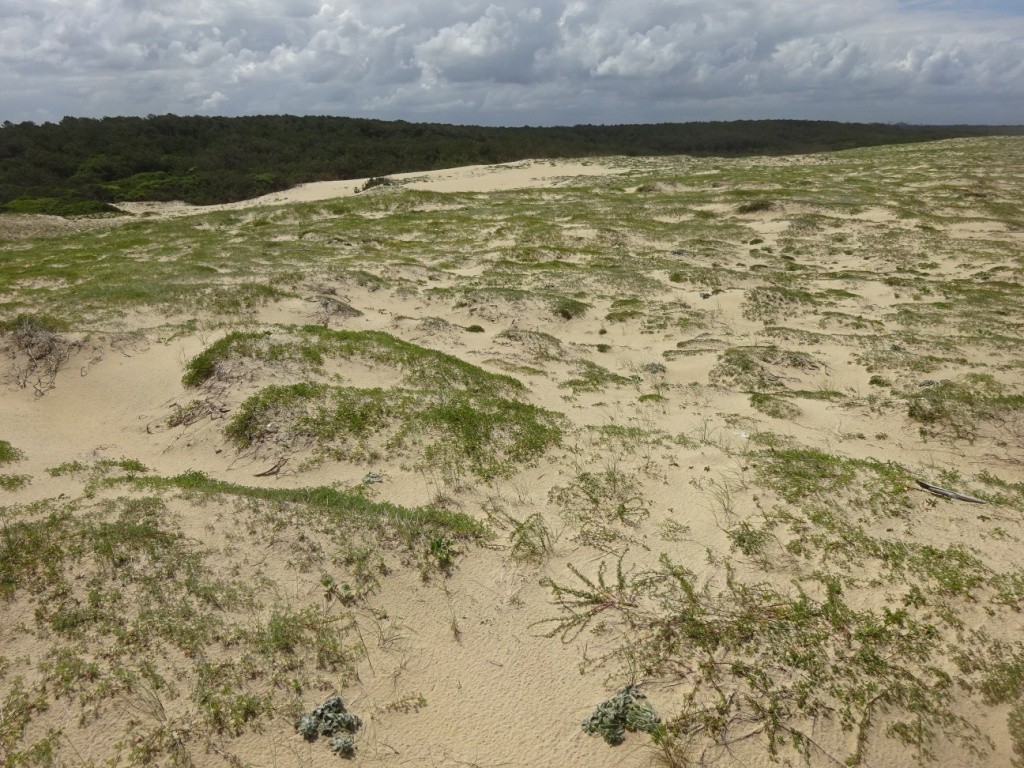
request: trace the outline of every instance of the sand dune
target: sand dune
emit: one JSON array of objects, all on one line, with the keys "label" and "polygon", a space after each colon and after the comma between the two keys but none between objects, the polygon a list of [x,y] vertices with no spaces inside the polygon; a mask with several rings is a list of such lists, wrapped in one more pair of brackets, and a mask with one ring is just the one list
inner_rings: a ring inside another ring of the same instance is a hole
[{"label": "sand dune", "polygon": [[[354,194],[361,181],[323,182],[231,205],[123,204],[130,216],[40,236],[38,219],[2,242],[6,311],[0,409],[0,600],[1,762],[51,750],[67,764],[335,766],[328,737],[306,742],[294,729],[299,716],[338,691],[363,724],[353,737],[357,766],[647,766],[668,755],[674,765],[909,765],[930,751],[937,766],[1006,766],[1023,743],[1006,718],[1019,699],[1024,517],[1024,349],[1019,311],[1024,275],[1018,139],[986,139],[781,159],[612,158],[593,162],[534,162],[397,175],[400,185]],[[642,728],[614,747],[580,729],[598,705],[635,682],[664,721],[660,748]],[[983,498],[982,506],[922,490],[917,479]],[[15,315],[64,318],[69,325],[19,325]]]},{"label": "sand dune", "polygon": [[[601,160],[583,162],[575,161],[551,160],[547,161],[524,161],[488,166],[470,166],[427,172],[415,172],[395,174],[389,177],[405,188],[445,193],[460,192],[472,192],[485,193],[498,191],[544,187],[579,177],[598,176],[624,172],[610,165],[604,165]],[[339,181],[311,182],[283,191],[240,202],[202,206],[194,206],[183,203],[131,202],[119,203],[117,207],[129,213],[138,214],[147,213],[167,216],[188,215],[202,212],[245,209],[260,206],[270,206],[319,201],[355,196],[368,180],[364,178]]]}]

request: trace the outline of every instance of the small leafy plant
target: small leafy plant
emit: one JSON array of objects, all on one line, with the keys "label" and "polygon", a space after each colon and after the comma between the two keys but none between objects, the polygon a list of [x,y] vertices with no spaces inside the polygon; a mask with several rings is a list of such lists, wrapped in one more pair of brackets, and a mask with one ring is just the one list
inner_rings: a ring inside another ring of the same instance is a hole
[{"label": "small leafy plant", "polygon": [[591,716],[582,723],[583,731],[591,735],[601,735],[609,745],[616,746],[624,742],[626,731],[652,733],[662,721],[644,694],[634,685],[628,685],[609,699],[599,705]]},{"label": "small leafy plant", "polygon": [[339,695],[332,695],[321,705],[310,712],[303,715],[296,724],[296,731],[308,741],[314,741],[321,736],[333,737],[329,745],[331,751],[344,758],[352,758],[356,755],[353,736],[362,726],[362,719],[355,715],[347,712],[345,702]]}]

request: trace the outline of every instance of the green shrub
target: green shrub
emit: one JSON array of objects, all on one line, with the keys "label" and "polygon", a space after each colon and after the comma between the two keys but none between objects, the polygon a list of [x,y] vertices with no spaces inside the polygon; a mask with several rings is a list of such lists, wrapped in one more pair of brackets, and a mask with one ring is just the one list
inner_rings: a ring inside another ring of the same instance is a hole
[{"label": "green shrub", "polygon": [[184,199],[190,186],[194,186],[197,179],[193,176],[175,176],[163,170],[141,172],[108,183],[103,185],[104,191],[115,199],[126,201]]},{"label": "green shrub", "polygon": [[378,177],[372,177],[368,179],[358,188],[357,192],[364,192],[376,187],[391,187],[399,185],[395,180],[387,176],[380,176]]},{"label": "green shrub", "polygon": [[18,198],[3,205],[2,210],[13,213],[60,216],[64,217],[90,215],[101,213],[116,213],[120,211],[106,203],[97,200],[66,198],[43,197],[41,198]]}]

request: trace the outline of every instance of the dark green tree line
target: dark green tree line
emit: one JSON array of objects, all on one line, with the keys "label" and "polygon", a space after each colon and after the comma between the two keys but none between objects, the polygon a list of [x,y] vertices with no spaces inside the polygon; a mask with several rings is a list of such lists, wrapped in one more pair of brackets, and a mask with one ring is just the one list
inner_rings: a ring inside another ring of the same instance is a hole
[{"label": "dark green tree line", "polygon": [[1021,134],[1024,126],[919,126],[778,120],[601,126],[494,128],[336,117],[258,116],[233,118],[165,115],[143,117],[65,118],[58,123],[3,123],[0,127],[0,208],[7,211],[77,213],[105,210],[112,201],[180,199],[200,205],[244,199],[312,181],[382,176],[395,173],[528,159],[621,155],[691,154],[728,156],[802,153],[967,136]]}]

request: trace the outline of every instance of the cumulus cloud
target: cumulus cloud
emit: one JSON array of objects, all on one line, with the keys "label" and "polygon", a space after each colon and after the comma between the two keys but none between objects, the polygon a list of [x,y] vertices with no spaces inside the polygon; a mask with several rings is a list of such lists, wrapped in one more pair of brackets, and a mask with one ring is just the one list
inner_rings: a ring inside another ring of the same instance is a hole
[{"label": "cumulus cloud", "polygon": [[174,113],[259,114],[338,114],[486,124],[534,124],[782,117],[949,122],[1024,122],[1024,12],[1004,0],[978,0],[971,4],[910,0],[610,0],[466,0],[456,3],[427,0],[34,0],[0,0],[0,120],[54,120],[66,115]]}]

